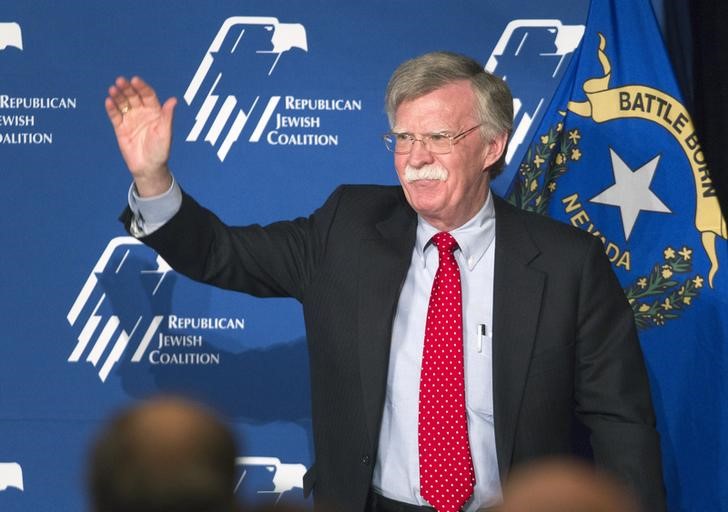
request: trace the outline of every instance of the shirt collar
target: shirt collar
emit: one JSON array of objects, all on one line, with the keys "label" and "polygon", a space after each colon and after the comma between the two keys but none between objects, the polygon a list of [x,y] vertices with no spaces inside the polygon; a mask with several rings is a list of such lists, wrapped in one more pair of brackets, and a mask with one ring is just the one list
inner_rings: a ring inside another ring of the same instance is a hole
[{"label": "shirt collar", "polygon": [[[467,222],[449,233],[456,239],[463,258],[464,263],[471,272],[481,259],[494,240],[495,234],[495,211],[491,191],[481,209]],[[430,239],[439,231],[418,214],[418,221],[415,248],[416,254],[423,266],[426,266],[425,252],[431,244]]]}]

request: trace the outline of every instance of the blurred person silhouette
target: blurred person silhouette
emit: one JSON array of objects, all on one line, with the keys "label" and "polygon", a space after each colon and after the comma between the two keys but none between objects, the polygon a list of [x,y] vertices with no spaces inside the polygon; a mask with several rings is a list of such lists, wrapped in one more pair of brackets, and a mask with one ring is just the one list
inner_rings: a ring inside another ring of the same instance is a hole
[{"label": "blurred person silhouette", "polygon": [[523,466],[512,474],[504,489],[504,502],[499,512],[642,512],[635,499],[626,488],[612,478],[583,461],[571,458],[549,458]]},{"label": "blurred person silhouette", "polygon": [[110,421],[102,430],[91,449],[89,464],[89,480],[91,507],[94,512],[231,512],[241,510],[234,497],[236,444],[230,429],[213,413],[199,404],[180,398],[167,396],[155,398],[124,410]]},{"label": "blurred person silhouette", "polygon": [[[281,502],[261,504],[251,507],[250,512],[310,512],[311,510],[310,505],[307,506],[303,503],[292,501],[279,501]],[[343,509],[324,506],[320,505],[316,505],[316,512],[350,512]]]},{"label": "blurred person silhouette", "polygon": [[[253,507],[251,512],[307,512],[311,509],[304,506],[304,505],[285,502],[286,503],[280,502],[282,503],[269,504],[265,504]],[[326,509],[326,512],[335,512],[330,509]]]}]

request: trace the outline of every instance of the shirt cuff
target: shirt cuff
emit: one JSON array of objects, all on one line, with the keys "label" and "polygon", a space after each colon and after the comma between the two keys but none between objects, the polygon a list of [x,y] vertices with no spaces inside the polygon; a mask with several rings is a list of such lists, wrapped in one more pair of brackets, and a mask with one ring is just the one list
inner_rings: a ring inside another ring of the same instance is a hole
[{"label": "shirt cuff", "polygon": [[149,235],[161,227],[167,222],[179,211],[182,201],[182,196],[181,189],[174,178],[172,176],[172,183],[169,189],[160,195],[148,197],[140,197],[133,182],[128,190],[128,202],[133,215],[130,227],[131,234],[137,238]]}]

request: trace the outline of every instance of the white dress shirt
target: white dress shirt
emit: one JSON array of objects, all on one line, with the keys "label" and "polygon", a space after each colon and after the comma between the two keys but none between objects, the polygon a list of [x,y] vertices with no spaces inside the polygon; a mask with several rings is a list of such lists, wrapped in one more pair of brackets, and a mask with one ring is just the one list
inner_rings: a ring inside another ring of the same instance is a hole
[{"label": "white dress shirt", "polygon": [[[439,260],[438,252],[429,239],[439,231],[419,216],[416,239],[411,262],[398,303],[393,325],[385,403],[377,457],[372,484],[375,491],[391,499],[418,505],[429,505],[419,494],[418,418],[419,385],[426,318],[430,294]],[[491,194],[478,213],[464,225],[451,232],[460,247],[454,253],[460,269],[462,286],[465,388],[468,432],[476,480],[474,494],[464,507],[467,512],[494,505],[502,500],[495,445],[492,388],[492,315],[495,238],[495,213]]]},{"label": "white dress shirt", "polygon": [[149,235],[161,227],[176,214],[181,206],[182,200],[182,191],[173,176],[169,190],[159,195],[151,197],[143,198],[137,194],[135,185],[132,183],[128,192],[128,204],[134,215],[130,224],[130,231],[133,236],[138,237]]}]

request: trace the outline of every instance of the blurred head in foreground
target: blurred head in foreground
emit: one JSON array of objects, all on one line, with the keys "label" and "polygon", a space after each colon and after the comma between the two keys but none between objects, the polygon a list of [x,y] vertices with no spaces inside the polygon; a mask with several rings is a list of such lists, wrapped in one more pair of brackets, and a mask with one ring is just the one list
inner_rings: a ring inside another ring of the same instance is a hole
[{"label": "blurred head in foreground", "polygon": [[568,459],[553,459],[526,466],[512,475],[504,489],[504,502],[500,512],[640,512],[640,509],[629,491],[609,477],[595,470],[592,466],[580,461]]},{"label": "blurred head in foreground", "polygon": [[90,456],[89,479],[92,507],[95,512],[229,512],[237,510],[234,495],[236,445],[230,430],[214,414],[197,404],[179,398],[165,397],[153,399],[124,411],[113,419],[103,430],[94,444]]}]

